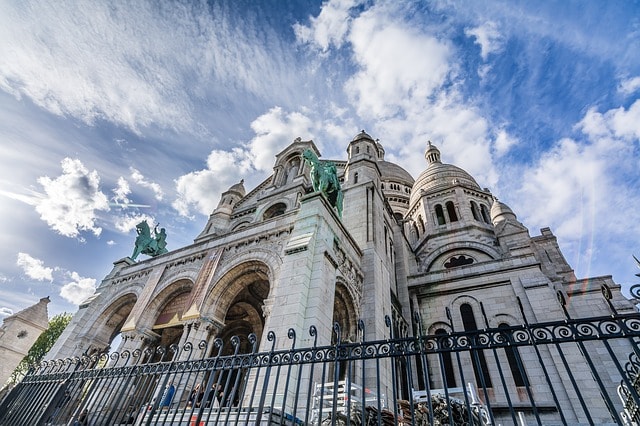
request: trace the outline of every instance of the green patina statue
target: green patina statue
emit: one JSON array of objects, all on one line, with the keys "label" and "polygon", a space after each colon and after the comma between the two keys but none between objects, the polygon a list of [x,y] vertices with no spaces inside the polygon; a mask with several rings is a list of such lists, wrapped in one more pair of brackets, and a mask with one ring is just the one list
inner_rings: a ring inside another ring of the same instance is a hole
[{"label": "green patina statue", "polygon": [[312,184],[314,191],[320,192],[325,195],[330,204],[336,209],[339,217],[342,217],[343,203],[343,194],[340,185],[335,164],[329,161],[321,163],[316,154],[311,149],[306,149],[303,153],[303,158],[311,166],[310,175]]},{"label": "green patina statue", "polygon": [[152,236],[150,228],[146,220],[144,220],[136,225],[137,238],[136,236],[135,247],[131,259],[135,260],[139,254],[145,254],[154,257],[167,252],[166,245],[166,233],[165,228],[161,228],[159,232],[156,225]]}]

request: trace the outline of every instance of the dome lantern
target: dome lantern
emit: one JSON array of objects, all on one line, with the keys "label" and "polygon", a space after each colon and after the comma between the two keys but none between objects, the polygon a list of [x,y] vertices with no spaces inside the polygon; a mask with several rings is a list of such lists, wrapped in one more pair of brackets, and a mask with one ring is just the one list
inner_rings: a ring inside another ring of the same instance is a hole
[{"label": "dome lantern", "polygon": [[436,163],[441,163],[440,154],[440,150],[439,152],[438,148],[433,145],[432,145],[431,141],[428,141],[428,146],[426,151],[425,152],[425,158],[427,161],[429,165]]}]

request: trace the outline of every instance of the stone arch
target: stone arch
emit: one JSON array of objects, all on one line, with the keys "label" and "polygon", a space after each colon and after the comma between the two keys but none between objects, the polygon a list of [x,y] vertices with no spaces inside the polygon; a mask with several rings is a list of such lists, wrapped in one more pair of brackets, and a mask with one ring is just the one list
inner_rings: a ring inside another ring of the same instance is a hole
[{"label": "stone arch", "polygon": [[168,283],[158,290],[157,294],[152,299],[144,309],[143,313],[138,321],[138,325],[148,329],[152,329],[158,316],[163,308],[174,298],[179,295],[185,293],[190,292],[193,287],[193,283],[190,279],[182,278]]},{"label": "stone arch", "polygon": [[434,335],[436,330],[441,329],[443,329],[447,331],[447,333],[452,333],[451,325],[447,322],[443,321],[437,321],[433,323],[428,326],[427,331],[427,335]]},{"label": "stone arch", "polygon": [[91,327],[85,335],[90,340],[89,346],[83,349],[87,353],[94,352],[98,352],[109,349],[115,337],[119,334],[121,329],[133,308],[138,298],[137,294],[130,289],[125,292],[115,297],[113,302],[106,307],[93,323]]},{"label": "stone arch", "polygon": [[272,204],[265,210],[262,216],[262,220],[267,220],[275,217],[283,215],[287,210],[287,204],[281,201]]},{"label": "stone arch", "polygon": [[232,231],[236,231],[246,227],[250,225],[251,222],[247,220],[246,220],[238,223],[233,226]]},{"label": "stone arch", "polygon": [[[346,284],[340,280],[336,282],[333,309],[333,323],[338,323],[341,330],[341,337],[343,342],[351,341],[352,342],[356,340],[357,330],[358,313],[354,299],[354,298]],[[335,340],[335,334],[332,335],[332,340]]]},{"label": "stone arch", "polygon": [[522,321],[517,319],[516,317],[510,314],[504,313],[500,313],[488,318],[490,328],[497,328],[501,324],[505,323],[509,325],[518,325],[522,324]]},{"label": "stone arch", "polygon": [[287,198],[280,198],[275,200],[262,208],[259,208],[256,213],[255,217],[259,219],[265,220],[278,215],[272,215],[269,217],[267,217],[270,210],[278,210],[276,209],[284,210],[281,214],[291,210],[292,206],[291,205],[291,201]]},{"label": "stone arch", "polygon": [[476,242],[465,242],[464,245],[457,243],[451,243],[440,247],[420,259],[425,272],[435,270],[445,269],[444,264],[451,256],[458,255],[465,255],[473,258],[476,263],[499,259],[500,255],[496,249],[488,245]]},{"label": "stone arch", "polygon": [[[149,337],[153,337],[153,341],[148,342],[152,347],[159,346],[167,347],[180,342],[184,329],[184,325],[182,321],[182,315],[188,307],[188,302],[191,291],[193,287],[193,282],[189,279],[184,278],[171,282],[158,292],[152,300],[145,308],[138,322],[138,328],[145,330]],[[159,361],[159,359],[153,358],[152,361]]]},{"label": "stone arch", "polygon": [[[272,274],[268,264],[254,259],[235,264],[234,266],[223,272],[209,293],[206,298],[204,315],[223,325],[217,336],[229,339],[235,334],[241,337],[241,345],[247,345],[246,336],[250,333],[254,333],[260,339],[264,328],[265,316],[263,309],[271,291]],[[234,333],[233,330],[243,330],[242,334]]]}]

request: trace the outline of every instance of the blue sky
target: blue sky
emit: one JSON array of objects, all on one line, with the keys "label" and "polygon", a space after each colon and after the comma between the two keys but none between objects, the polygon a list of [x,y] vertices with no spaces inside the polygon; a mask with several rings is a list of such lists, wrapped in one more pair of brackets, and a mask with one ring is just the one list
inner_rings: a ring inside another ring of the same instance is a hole
[{"label": "blue sky", "polygon": [[640,257],[640,4],[636,1],[467,1],[246,1],[39,2],[8,0],[0,17],[0,234],[0,316],[16,312],[50,295],[49,313],[74,312],[79,302],[88,297],[117,260],[131,254],[135,237],[134,226],[143,217],[167,229],[169,250],[191,243],[204,226],[222,191],[243,178],[249,189],[271,174],[275,154],[298,137],[314,140],[325,158],[345,159],[347,142],[362,128],[382,142],[388,160],[397,162],[416,177],[426,167],[423,155],[428,139],[439,147],[444,161],[464,168],[512,209],[535,236],[541,227],[550,226],[578,277],[610,275],[626,288],[638,282],[633,254]]}]

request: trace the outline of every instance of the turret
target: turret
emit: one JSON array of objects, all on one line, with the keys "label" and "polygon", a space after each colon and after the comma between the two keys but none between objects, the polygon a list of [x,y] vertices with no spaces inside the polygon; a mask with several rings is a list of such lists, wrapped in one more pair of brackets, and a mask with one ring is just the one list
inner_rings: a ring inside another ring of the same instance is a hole
[{"label": "turret", "polygon": [[228,227],[233,209],[237,202],[247,195],[243,184],[245,180],[241,180],[240,182],[233,185],[226,191],[221,194],[221,197],[218,205],[211,215],[203,231],[196,240],[206,235],[223,233]]},{"label": "turret", "polygon": [[373,182],[375,186],[379,185],[380,171],[377,166],[380,156],[384,157],[384,149],[381,150],[381,145],[363,130],[350,141],[347,149],[348,157],[348,161],[345,173],[345,184],[350,185],[355,185],[364,181]]}]

